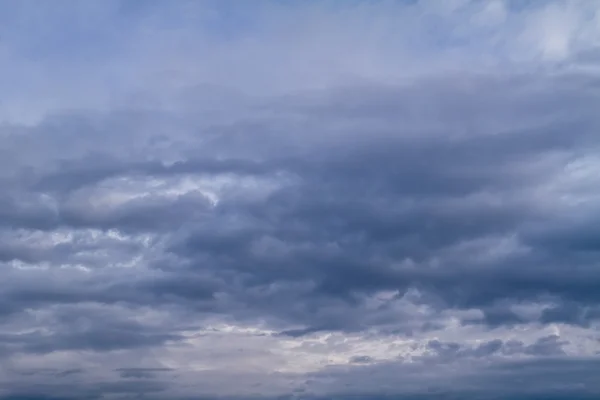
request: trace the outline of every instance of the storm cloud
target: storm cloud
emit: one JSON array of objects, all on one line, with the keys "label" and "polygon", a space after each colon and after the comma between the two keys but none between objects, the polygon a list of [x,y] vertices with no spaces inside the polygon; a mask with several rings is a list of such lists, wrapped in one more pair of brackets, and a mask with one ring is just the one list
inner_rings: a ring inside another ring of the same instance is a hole
[{"label": "storm cloud", "polygon": [[5,77],[0,84],[0,399],[308,399],[594,398],[600,395],[600,289],[600,175],[600,80],[597,61],[600,8],[592,2],[431,1],[355,2],[187,2],[72,1],[0,3],[0,64]]}]

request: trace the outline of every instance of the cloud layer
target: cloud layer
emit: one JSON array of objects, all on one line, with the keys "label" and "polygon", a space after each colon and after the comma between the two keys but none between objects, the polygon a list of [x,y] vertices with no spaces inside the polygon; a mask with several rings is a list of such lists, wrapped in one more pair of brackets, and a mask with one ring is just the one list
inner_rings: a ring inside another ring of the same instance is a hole
[{"label": "cloud layer", "polygon": [[600,361],[599,174],[600,83],[597,52],[600,9],[593,1],[563,2],[461,1],[285,2],[142,2],[116,1],[0,2],[0,62],[3,66],[0,101],[0,399],[232,399],[545,398],[588,399],[600,395]]}]

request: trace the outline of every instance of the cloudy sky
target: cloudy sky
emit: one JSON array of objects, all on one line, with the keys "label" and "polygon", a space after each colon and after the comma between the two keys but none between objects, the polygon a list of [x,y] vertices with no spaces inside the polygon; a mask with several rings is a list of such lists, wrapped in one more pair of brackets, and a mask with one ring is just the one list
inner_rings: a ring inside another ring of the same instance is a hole
[{"label": "cloudy sky", "polygon": [[483,0],[270,0],[143,1],[133,0],[0,0],[0,400],[131,399],[207,400],[590,399],[600,394],[600,1]]}]

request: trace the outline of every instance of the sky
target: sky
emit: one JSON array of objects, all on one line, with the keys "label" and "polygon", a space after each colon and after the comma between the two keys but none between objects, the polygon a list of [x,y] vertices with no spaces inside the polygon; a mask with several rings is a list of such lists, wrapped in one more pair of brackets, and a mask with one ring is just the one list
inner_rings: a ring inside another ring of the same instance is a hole
[{"label": "sky", "polygon": [[600,0],[451,0],[278,0],[165,1],[107,0],[0,0],[0,400],[148,399],[193,400],[597,399],[600,391]]}]

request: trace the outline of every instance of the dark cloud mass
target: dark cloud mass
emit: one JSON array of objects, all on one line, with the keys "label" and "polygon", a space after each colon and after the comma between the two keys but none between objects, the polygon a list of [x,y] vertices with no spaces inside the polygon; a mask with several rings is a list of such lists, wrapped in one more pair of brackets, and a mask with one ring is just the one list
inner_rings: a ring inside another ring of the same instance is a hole
[{"label": "dark cloud mass", "polygon": [[[0,226],[0,399],[400,399],[593,399],[600,395],[600,285],[599,172],[600,86],[594,58],[581,56],[595,50],[597,28],[582,15],[600,18],[600,8],[585,2],[543,2],[518,9],[509,1],[380,2],[349,5],[263,2],[255,5],[215,3],[139,4],[91,1],[38,7],[7,1],[0,8],[21,21],[0,29],[0,61],[17,77],[23,93],[2,82],[0,102]],[[34,75],[40,65],[56,73],[64,88],[36,77],[26,82],[23,69]],[[293,14],[319,32],[316,36],[290,19]],[[37,25],[25,38],[17,34],[25,23]],[[288,48],[295,48],[297,63],[287,63]],[[64,47],[48,31],[66,34]],[[54,90],[58,93],[52,103],[41,93]],[[111,88],[89,80],[103,78]]]}]

